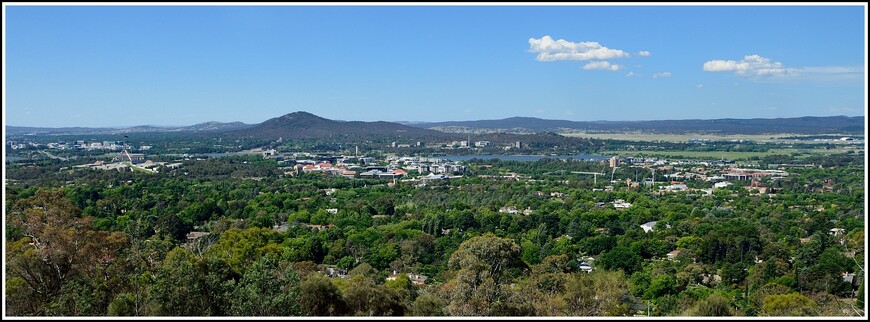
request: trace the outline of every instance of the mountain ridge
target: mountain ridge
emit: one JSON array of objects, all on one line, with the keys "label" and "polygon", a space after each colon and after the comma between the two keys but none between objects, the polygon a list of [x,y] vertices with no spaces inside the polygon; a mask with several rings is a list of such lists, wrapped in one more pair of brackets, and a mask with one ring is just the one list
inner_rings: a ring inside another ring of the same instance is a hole
[{"label": "mountain ridge", "polygon": [[404,138],[444,137],[449,135],[443,132],[400,124],[392,122],[380,121],[369,122],[359,121],[340,121],[328,119],[303,111],[297,111],[273,118],[247,128],[225,132],[229,136],[236,136],[248,138],[268,139],[272,140],[280,138],[307,139],[371,136],[384,137],[394,136]]},{"label": "mountain ridge", "polygon": [[830,116],[819,117],[809,116],[790,118],[763,118],[741,119],[734,118],[633,121],[578,121],[543,119],[532,117],[511,117],[503,119],[467,121],[455,121],[407,124],[411,126],[461,133],[477,130],[501,131],[554,132],[568,130],[607,131],[617,132],[640,131],[655,133],[677,133],[708,132],[724,134],[798,133],[803,134],[837,133],[864,134],[864,116]]},{"label": "mountain ridge", "polygon": [[734,118],[632,121],[578,121],[547,119],[520,116],[490,120],[431,122],[344,121],[327,119],[304,111],[297,111],[254,124],[210,121],[187,126],[165,126],[143,125],[128,127],[101,127],[97,128],[81,127],[46,127],[6,126],[7,135],[114,134],[178,132],[188,133],[237,135],[245,137],[282,138],[311,138],[365,135],[387,136],[394,135],[407,138],[430,137],[451,137],[451,133],[465,133],[473,131],[523,133],[558,132],[566,130],[581,130],[603,132],[617,132],[640,131],[655,133],[684,133],[707,132],[723,134],[751,134],[774,133],[817,134],[827,133],[864,134],[864,116],[808,116],[789,118],[760,118],[742,119]]},{"label": "mountain ridge", "polygon": [[192,125],[184,126],[171,126],[141,125],[125,127],[98,127],[94,128],[88,127],[44,127],[14,126],[6,125],[7,135],[86,135],[109,134],[150,133],[183,132],[216,132],[247,127],[252,125],[239,122],[225,122],[209,121]]}]

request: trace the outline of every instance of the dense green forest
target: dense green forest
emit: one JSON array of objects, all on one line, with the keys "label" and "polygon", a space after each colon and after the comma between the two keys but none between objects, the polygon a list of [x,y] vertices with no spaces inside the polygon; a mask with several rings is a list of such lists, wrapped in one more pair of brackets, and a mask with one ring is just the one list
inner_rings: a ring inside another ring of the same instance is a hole
[{"label": "dense green forest", "polygon": [[[178,169],[161,168],[159,173],[68,169],[69,164],[52,159],[35,164],[6,166],[5,313],[12,316],[328,316],[864,316],[865,168],[862,155],[847,154],[818,160],[821,166],[789,170],[790,176],[776,180],[762,179],[760,184],[777,189],[775,193],[761,193],[745,181],[704,194],[693,190],[664,193],[646,186],[632,187],[624,179],[636,180],[637,170],[624,165],[612,173],[616,182],[572,172],[603,171],[600,163],[546,159],[535,162],[470,160],[469,171],[459,178],[430,182],[354,179],[313,173],[289,175],[273,160],[252,156],[183,161]],[[712,182],[690,181],[690,188],[712,188]],[[611,205],[620,200],[632,205],[619,210]],[[647,233],[640,225],[654,221],[654,229]],[[668,171],[656,172],[656,181],[663,182]],[[194,240],[190,232],[209,233]]]}]

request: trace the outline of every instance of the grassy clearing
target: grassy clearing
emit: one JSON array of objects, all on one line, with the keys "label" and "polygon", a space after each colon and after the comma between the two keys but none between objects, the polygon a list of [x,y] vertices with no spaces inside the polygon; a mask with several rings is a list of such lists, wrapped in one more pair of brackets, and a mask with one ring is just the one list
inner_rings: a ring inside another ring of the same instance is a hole
[{"label": "grassy clearing", "polygon": [[154,171],[139,167],[139,166],[134,165],[128,161],[123,163],[129,166],[128,167],[132,169],[132,171],[134,171],[144,173],[150,173],[148,174],[154,173]]},{"label": "grassy clearing", "polygon": [[[690,139],[708,139],[712,141],[745,140],[749,140],[759,142],[765,142],[782,141],[784,137],[807,137],[812,135],[792,134],[786,133],[757,135],[739,134],[735,135],[703,134],[690,133],[684,134],[661,134],[634,132],[622,133],[590,133],[578,131],[562,132],[561,135],[571,137],[578,137],[600,139],[627,140],[628,141],[653,141],[676,142],[686,142]],[[847,135],[843,134],[838,136],[850,136],[854,137],[854,135]],[[810,143],[813,141],[806,141],[805,142]]]}]

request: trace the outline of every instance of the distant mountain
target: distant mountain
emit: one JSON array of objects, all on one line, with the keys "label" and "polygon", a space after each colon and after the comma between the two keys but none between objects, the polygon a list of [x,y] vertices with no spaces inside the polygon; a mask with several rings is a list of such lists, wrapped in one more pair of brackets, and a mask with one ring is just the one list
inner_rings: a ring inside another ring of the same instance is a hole
[{"label": "distant mountain", "polygon": [[233,122],[225,123],[217,122],[211,121],[213,122],[206,122],[184,127],[178,128],[182,131],[203,132],[222,131],[226,131],[252,127],[253,125],[240,122]]},{"label": "distant mountain", "polygon": [[565,120],[559,120],[543,119],[531,117],[512,117],[504,119],[492,120],[466,121],[450,122],[445,122],[422,124],[416,124],[416,126],[425,126],[426,128],[441,127],[463,127],[481,129],[523,129],[537,131],[544,131],[562,128],[571,128],[575,127],[577,122]]},{"label": "distant mountain", "polygon": [[145,125],[122,128],[98,128],[76,127],[49,128],[45,127],[28,127],[6,126],[7,135],[83,135],[106,134],[152,133],[179,132],[214,132],[227,131],[251,127],[252,125],[239,122],[222,123],[212,121],[189,126],[161,126]]},{"label": "distant mountain", "polygon": [[233,136],[249,138],[274,140],[279,138],[288,139],[354,138],[369,137],[421,138],[446,137],[452,136],[442,132],[383,121],[373,122],[351,121],[339,121],[323,118],[307,112],[300,111],[267,120],[261,123],[247,128],[226,132],[226,136]]},{"label": "distant mountain", "polygon": [[28,127],[10,126],[6,125],[6,134],[10,136],[17,135],[57,135],[70,134],[75,135],[112,133],[110,131],[118,130],[113,128],[98,128],[76,127],[49,128],[47,127]]},{"label": "distant mountain", "polygon": [[775,118],[771,119],[756,118],[752,119],[720,119],[702,120],[698,119],[680,120],[624,121],[596,121],[586,122],[542,119],[531,117],[514,117],[497,120],[486,120],[426,123],[410,123],[409,125],[423,128],[462,133],[477,131],[502,132],[541,132],[567,130],[603,131],[614,132],[639,131],[658,133],[699,133],[740,134],[788,133],[805,134],[840,133],[849,134],[864,134],[864,117],[829,116],[824,117]]},{"label": "distant mountain", "polygon": [[424,122],[382,122],[340,121],[327,119],[305,112],[300,111],[273,118],[258,124],[207,122],[186,126],[158,126],[146,125],[122,128],[103,128],[69,127],[57,128],[6,126],[6,134],[10,136],[33,135],[81,135],[104,134],[155,133],[174,132],[274,140],[279,138],[290,139],[350,138],[439,139],[460,139],[464,136],[456,133],[529,133],[558,132],[564,130],[578,130],[600,132],[624,132],[639,131],[651,133],[694,133],[749,134],[786,133],[803,134],[865,134],[865,117],[848,117],[844,116],[755,119],[719,119],[703,120],[697,119],[679,120],[627,121],[589,121],[585,122],[562,120],[543,119],[531,117],[514,117],[497,120],[484,120],[428,123]]},{"label": "distant mountain", "polygon": [[166,132],[173,132],[177,131],[178,127],[164,127],[149,125],[143,125],[139,126],[135,126],[133,127],[114,129],[107,134],[117,134],[140,133]]}]

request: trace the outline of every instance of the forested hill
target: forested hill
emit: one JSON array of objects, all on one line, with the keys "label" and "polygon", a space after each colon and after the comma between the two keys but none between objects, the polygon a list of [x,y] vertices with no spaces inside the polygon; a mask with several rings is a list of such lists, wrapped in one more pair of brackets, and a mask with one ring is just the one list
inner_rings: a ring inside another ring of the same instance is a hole
[{"label": "forested hill", "polygon": [[444,137],[445,139],[453,135],[437,131],[394,123],[381,121],[373,122],[351,121],[337,121],[324,118],[305,112],[300,111],[267,120],[252,127],[228,132],[225,136],[272,140],[280,138],[289,139],[323,139],[373,137],[411,138],[416,139]]},{"label": "forested hill", "polygon": [[515,117],[497,120],[462,121],[430,123],[418,123],[410,125],[424,128],[457,131],[486,129],[496,130],[555,131],[563,129],[618,132],[633,131],[641,131],[655,133],[709,133],[732,134],[756,134],[779,133],[812,134],[834,133],[851,134],[864,134],[864,116],[850,117],[845,116],[813,117],[808,116],[795,118],[716,119],[704,120],[696,119],[676,120],[630,121],[588,121],[584,122],[576,121],[542,119],[530,117]]}]

